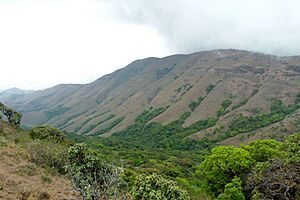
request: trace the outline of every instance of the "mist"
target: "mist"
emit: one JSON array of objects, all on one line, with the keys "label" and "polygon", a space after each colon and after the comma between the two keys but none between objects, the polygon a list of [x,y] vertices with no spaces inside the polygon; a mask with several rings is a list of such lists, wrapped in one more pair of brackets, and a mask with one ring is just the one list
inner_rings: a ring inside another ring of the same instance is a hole
[{"label": "mist", "polygon": [[232,0],[221,1],[219,0],[189,0],[185,1],[179,0],[166,0],[162,1],[158,0],[126,0],[121,3],[118,1],[114,1],[115,11],[115,16],[120,20],[126,23],[141,24],[149,26],[157,30],[164,38],[169,48],[181,53],[187,53],[196,51],[216,49],[233,48],[256,51],[284,56],[289,55],[296,55],[300,54],[300,11],[299,13],[300,2],[292,0],[254,0],[250,1]]}]

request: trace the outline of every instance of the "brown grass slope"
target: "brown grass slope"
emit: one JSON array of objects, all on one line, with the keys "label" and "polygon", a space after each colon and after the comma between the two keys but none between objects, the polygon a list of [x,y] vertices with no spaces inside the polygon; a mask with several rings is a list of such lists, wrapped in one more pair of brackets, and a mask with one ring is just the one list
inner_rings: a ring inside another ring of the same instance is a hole
[{"label": "brown grass slope", "polygon": [[[61,85],[21,97],[6,103],[20,111],[24,114],[23,124],[30,126],[43,123],[51,124],[70,132],[75,132],[79,134],[94,134],[105,128],[109,130],[103,134],[107,137],[112,133],[123,129],[132,124],[136,116],[146,109],[169,106],[167,110],[152,120],[165,124],[179,118],[183,112],[190,111],[189,104],[201,97],[205,98],[185,122],[184,126],[188,126],[199,120],[211,117],[216,117],[218,110],[225,99],[231,97],[232,103],[227,110],[227,114],[221,117],[216,127],[228,124],[232,119],[240,114],[251,115],[257,111],[268,112],[273,99],[281,99],[285,105],[294,103],[295,96],[300,90],[300,57],[281,57],[239,50],[214,50],[185,55],[175,55],[163,58],[149,58],[135,61],[124,68],[107,75],[89,84],[83,85]],[[232,107],[247,99],[246,104],[232,110]],[[206,89],[209,84],[216,85],[208,95]],[[205,133],[201,132],[191,136],[199,139]],[[290,126],[293,122],[284,124]]]},{"label": "brown grass slope", "polygon": [[28,152],[21,147],[17,145],[10,139],[10,135],[17,134],[22,134],[8,125],[0,121],[0,199],[7,200],[14,200],[18,199],[23,200],[44,200],[80,199],[79,194],[73,190],[71,183],[68,179],[55,175],[51,171],[43,169],[30,161]]}]

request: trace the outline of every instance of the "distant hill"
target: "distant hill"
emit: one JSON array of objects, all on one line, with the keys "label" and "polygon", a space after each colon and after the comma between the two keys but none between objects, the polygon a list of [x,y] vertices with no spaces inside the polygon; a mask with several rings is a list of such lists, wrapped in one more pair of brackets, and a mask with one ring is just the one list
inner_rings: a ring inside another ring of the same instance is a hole
[{"label": "distant hill", "polygon": [[0,101],[6,103],[4,102],[9,102],[16,98],[22,97],[23,96],[27,94],[30,94],[34,92],[33,90],[24,90],[14,87],[15,88],[11,88],[6,90],[0,91]]},{"label": "distant hill", "polygon": [[[71,84],[59,85],[48,89],[27,94],[21,94],[4,102],[22,112],[24,116],[23,123],[28,126],[33,126],[39,124],[51,124],[64,130],[78,134],[108,136],[117,131],[123,130],[129,125],[134,123],[135,118],[145,110],[159,108],[166,108],[150,121],[167,124],[180,118],[184,112],[189,112],[189,116],[185,119],[183,126],[188,127],[201,120],[212,118],[218,119],[216,125],[208,129],[191,133],[188,138],[200,139],[206,136],[213,138],[223,138],[225,144],[236,144],[257,138],[270,137],[280,137],[280,134],[287,134],[300,130],[299,124],[300,110],[295,106],[291,112],[280,112],[280,118],[273,113],[274,120],[261,125],[256,120],[257,126],[244,130],[242,134],[233,134],[222,137],[235,121],[241,116],[250,121],[247,117],[253,116],[257,120],[258,114],[270,114],[272,105],[278,101],[283,103],[282,108],[296,104],[300,89],[300,56],[282,57],[240,50],[213,50],[184,55],[175,55],[162,58],[150,58],[134,61],[126,67],[104,76],[89,84]],[[247,130],[252,130],[250,135]]]}]

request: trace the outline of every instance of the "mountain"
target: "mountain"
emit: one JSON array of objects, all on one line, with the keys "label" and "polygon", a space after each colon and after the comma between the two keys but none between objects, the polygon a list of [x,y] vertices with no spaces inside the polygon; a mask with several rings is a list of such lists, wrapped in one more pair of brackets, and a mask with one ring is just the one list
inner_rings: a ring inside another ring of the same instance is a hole
[{"label": "mountain", "polygon": [[[229,49],[231,50],[220,50],[206,51],[185,55],[174,55],[163,58],[148,58],[135,61],[125,67],[110,74],[104,76],[89,84],[70,84],[58,85],[54,87],[9,99],[6,103],[23,113],[23,124],[30,126],[41,124],[50,124],[69,132],[73,132],[77,134],[109,136],[113,133],[124,129],[135,122],[136,117],[146,110],[162,109],[152,117],[150,122],[158,122],[165,125],[179,119],[184,113],[188,113],[184,119],[182,127],[190,127],[204,120],[213,119],[215,123],[205,130],[195,129],[186,137],[196,139],[201,139],[207,136],[223,142],[225,144],[235,144],[259,138],[270,137],[278,137],[300,130],[299,124],[300,110],[297,103],[300,98],[300,56],[280,57],[253,52]],[[245,129],[241,123],[248,123]]]},{"label": "mountain", "polygon": [[6,103],[4,102],[9,102],[16,98],[18,98],[27,94],[33,93],[35,91],[31,90],[24,90],[14,87],[15,88],[11,88],[3,91],[0,91],[0,101]]}]

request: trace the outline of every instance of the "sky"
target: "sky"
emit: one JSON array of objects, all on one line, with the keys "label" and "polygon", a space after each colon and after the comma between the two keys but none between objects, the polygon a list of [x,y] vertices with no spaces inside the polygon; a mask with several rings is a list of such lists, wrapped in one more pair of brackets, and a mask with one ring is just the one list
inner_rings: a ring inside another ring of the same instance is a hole
[{"label": "sky", "polygon": [[125,66],[134,60],[149,57],[162,57],[173,54],[182,53],[190,53],[205,50],[233,48],[267,53],[281,56],[300,55],[300,1],[295,0],[162,0],[7,0],[0,0],[0,67],[1,71],[0,84],[0,90],[15,87],[26,89],[42,89],[62,83],[88,83],[102,76]]}]

